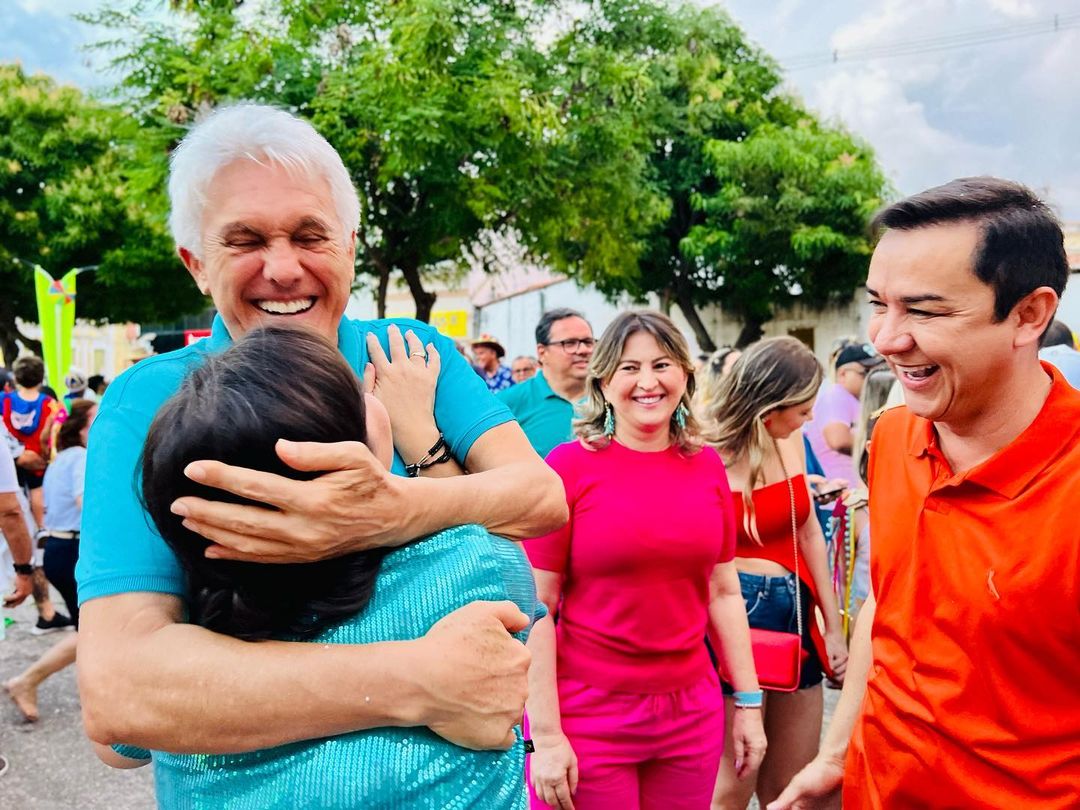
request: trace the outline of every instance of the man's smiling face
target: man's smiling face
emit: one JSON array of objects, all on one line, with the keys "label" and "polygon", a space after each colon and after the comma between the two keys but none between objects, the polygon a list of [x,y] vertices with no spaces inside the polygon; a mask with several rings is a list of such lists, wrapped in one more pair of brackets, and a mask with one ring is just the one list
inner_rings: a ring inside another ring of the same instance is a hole
[{"label": "man's smiling face", "polygon": [[1015,328],[1010,318],[994,323],[994,289],[976,277],[972,268],[979,239],[978,228],[969,222],[886,231],[874,252],[866,285],[872,310],[867,332],[877,351],[883,355],[903,386],[906,404],[915,414],[958,430],[975,423],[997,400],[1001,379],[1010,373]]},{"label": "man's smiling face", "polygon": [[336,343],[338,325],[345,309],[354,275],[354,235],[346,233],[337,215],[328,182],[288,171],[278,166],[245,159],[232,162],[216,173],[210,185],[202,219],[203,247],[201,258],[182,248],[181,257],[201,290],[212,298],[234,340],[256,327],[268,325],[294,325],[311,329]]}]

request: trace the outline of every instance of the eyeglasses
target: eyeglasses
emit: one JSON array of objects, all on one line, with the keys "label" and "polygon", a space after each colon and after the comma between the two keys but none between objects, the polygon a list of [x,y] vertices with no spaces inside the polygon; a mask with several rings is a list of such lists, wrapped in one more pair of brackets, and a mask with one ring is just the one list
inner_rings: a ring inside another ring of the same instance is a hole
[{"label": "eyeglasses", "polygon": [[550,342],[544,345],[551,346],[559,346],[565,353],[573,353],[578,351],[582,348],[590,351],[595,347],[596,341],[594,338],[579,338],[577,339],[569,339],[558,341]]}]

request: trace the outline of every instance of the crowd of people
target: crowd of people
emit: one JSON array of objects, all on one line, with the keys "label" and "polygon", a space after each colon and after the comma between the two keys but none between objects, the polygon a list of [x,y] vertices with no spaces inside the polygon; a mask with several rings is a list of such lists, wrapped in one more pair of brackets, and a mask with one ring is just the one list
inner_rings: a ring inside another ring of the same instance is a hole
[{"label": "crowd of people", "polygon": [[[77,656],[84,725],[102,761],[117,768],[152,766],[159,806],[329,807],[634,808],[771,808],[1072,807],[1080,806],[1080,660],[1080,537],[1068,506],[1080,480],[1080,394],[1068,382],[1080,356],[1071,332],[1053,319],[1069,273],[1060,227],[1047,207],[1022,185],[992,178],[961,179],[888,205],[871,224],[880,236],[868,270],[869,338],[840,341],[825,365],[797,338],[778,335],[694,361],[688,342],[668,316],[647,309],[618,314],[597,339],[584,315],[568,308],[544,312],[535,329],[536,352],[505,365],[506,349],[488,333],[471,343],[472,363],[452,340],[416,320],[366,322],[345,318],[360,205],[340,156],[306,122],[272,107],[244,103],[219,110],[191,130],[171,157],[170,224],[182,263],[218,311],[209,339],[142,362],[119,377],[100,402],[78,398],[28,411],[43,380],[18,363],[10,429],[36,424],[40,440],[0,445],[0,520],[17,572],[13,603],[34,590],[33,536],[17,492],[40,489],[44,568],[78,628],[5,687],[24,719],[37,718],[36,685]],[[824,688],[843,687],[831,724],[822,736]],[[1035,595],[1048,593],[1055,603],[1034,622]]]}]

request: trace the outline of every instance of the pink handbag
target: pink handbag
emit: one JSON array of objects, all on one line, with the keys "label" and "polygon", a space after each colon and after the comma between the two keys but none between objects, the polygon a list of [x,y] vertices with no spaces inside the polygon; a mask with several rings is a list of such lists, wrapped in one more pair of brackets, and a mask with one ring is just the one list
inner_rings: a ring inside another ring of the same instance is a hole
[{"label": "pink handbag", "polygon": [[795,559],[795,601],[798,633],[751,628],[750,632],[753,656],[758,680],[761,687],[772,691],[791,692],[797,689],[800,681],[802,661],[808,656],[808,652],[802,648],[803,621],[799,572],[799,558],[794,487],[784,467],[790,498],[792,537]]}]

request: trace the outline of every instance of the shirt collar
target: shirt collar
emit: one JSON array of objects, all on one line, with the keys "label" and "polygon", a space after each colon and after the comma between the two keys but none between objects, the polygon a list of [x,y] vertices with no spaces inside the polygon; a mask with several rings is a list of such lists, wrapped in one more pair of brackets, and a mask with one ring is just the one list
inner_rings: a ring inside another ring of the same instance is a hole
[{"label": "shirt collar", "polygon": [[541,369],[532,379],[536,381],[534,384],[540,389],[542,397],[547,398],[556,398],[565,402],[569,402],[573,405],[577,405],[585,401],[588,397],[587,393],[576,401],[570,401],[555,392],[547,381]]},{"label": "shirt collar", "polygon": [[[1080,432],[1080,422],[1076,419],[1080,411],[1080,392],[1072,388],[1058,369],[1043,360],[1040,364],[1052,380],[1051,390],[1035,420],[1015,439],[988,459],[965,473],[960,474],[953,483],[971,481],[1010,499],[1014,498],[1059,455],[1071,446]],[[916,457],[931,455],[945,462],[938,445],[938,438],[931,421],[919,418],[909,445],[909,452]]]},{"label": "shirt collar", "polygon": [[558,394],[556,394],[550,386],[541,370],[536,373],[532,379],[536,381],[533,384],[538,388],[543,398],[553,397],[560,398]]},{"label": "shirt collar", "polygon": [[[364,362],[366,364],[365,347],[362,343],[357,329],[351,327],[351,322],[343,315],[339,322],[337,337],[337,346],[340,352],[355,370],[362,371]],[[205,341],[207,350],[215,353],[223,351],[233,344],[233,340],[219,312],[214,317],[211,328],[211,334]]]}]

